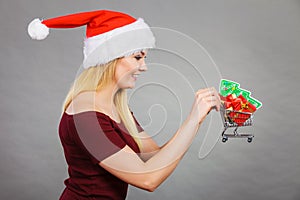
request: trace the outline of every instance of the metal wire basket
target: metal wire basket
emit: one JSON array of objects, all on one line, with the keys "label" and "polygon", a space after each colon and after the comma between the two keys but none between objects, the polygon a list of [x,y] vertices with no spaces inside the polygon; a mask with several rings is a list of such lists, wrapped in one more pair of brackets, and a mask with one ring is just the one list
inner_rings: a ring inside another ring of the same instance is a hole
[{"label": "metal wire basket", "polygon": [[[225,105],[222,105],[220,111],[224,127],[223,131],[222,132],[222,142],[226,142],[229,138],[247,138],[248,143],[251,143],[254,136],[253,134],[249,133],[238,133],[238,131],[237,131],[239,127],[248,126],[252,126],[253,121],[253,117],[252,113],[235,111],[233,110],[226,110],[224,106]],[[228,128],[234,128],[233,133],[225,133]]]}]

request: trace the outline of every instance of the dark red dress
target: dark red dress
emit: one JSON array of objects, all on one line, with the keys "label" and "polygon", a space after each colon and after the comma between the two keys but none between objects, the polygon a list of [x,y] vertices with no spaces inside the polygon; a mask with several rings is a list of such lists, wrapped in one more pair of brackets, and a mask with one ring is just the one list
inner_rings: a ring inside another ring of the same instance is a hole
[{"label": "dark red dress", "polygon": [[[99,162],[120,150],[126,145],[130,146],[136,153],[140,153],[138,146],[131,135],[127,131],[123,123],[118,123],[113,120],[106,114],[94,111],[87,111],[78,114],[70,115],[66,113],[63,113],[59,126],[59,135],[64,151],[65,158],[68,165],[68,170],[69,178],[64,181],[66,187],[59,200],[98,200],[103,199],[124,200],[127,194],[128,184],[109,173],[99,165]],[[143,130],[134,117],[139,132],[143,131]]]}]

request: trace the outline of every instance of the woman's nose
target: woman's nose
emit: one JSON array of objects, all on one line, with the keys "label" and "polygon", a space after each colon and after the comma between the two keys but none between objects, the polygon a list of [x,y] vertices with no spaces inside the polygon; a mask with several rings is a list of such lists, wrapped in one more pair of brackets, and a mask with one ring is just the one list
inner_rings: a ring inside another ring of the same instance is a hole
[{"label": "woman's nose", "polygon": [[141,64],[141,66],[139,68],[140,71],[147,71],[148,68],[147,67],[146,63],[143,61]]}]

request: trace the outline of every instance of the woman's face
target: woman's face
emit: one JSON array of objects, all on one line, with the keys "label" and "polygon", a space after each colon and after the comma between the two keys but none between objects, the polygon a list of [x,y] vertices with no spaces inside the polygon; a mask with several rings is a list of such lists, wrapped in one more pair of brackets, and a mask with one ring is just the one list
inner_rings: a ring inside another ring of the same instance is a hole
[{"label": "woman's face", "polygon": [[119,59],[116,65],[116,68],[115,75],[117,87],[121,89],[132,88],[134,87],[138,76],[143,72],[147,70],[147,66],[145,64],[145,58],[147,53],[146,51],[142,51],[132,55]]}]

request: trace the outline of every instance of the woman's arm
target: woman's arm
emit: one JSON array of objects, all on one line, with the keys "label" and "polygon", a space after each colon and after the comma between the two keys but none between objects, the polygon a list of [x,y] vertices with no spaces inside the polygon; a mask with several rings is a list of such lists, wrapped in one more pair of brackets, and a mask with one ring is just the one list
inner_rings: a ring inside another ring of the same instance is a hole
[{"label": "woman's arm", "polygon": [[141,143],[140,153],[141,152],[139,155],[142,160],[146,162],[148,160],[153,156],[159,151],[161,147],[159,147],[155,141],[144,131],[140,132],[139,135]]},{"label": "woman's arm", "polygon": [[[173,152],[169,152],[173,145],[182,145],[187,146],[184,144],[175,144],[171,145],[167,145],[159,151],[151,158],[148,161],[144,162],[129,146],[125,146],[123,149],[109,157],[100,162],[100,166],[102,167],[117,177],[130,184],[143,189],[150,191],[154,191],[172,172],[175,169],[183,155],[184,151],[183,153],[181,149],[179,153]],[[180,135],[183,135],[191,132],[195,135],[198,129],[199,124],[190,122],[187,119],[186,122],[181,126]],[[191,137],[190,141],[193,139]]]},{"label": "woman's arm", "polygon": [[130,147],[126,146],[121,150],[100,162],[101,166],[114,175],[126,182],[140,188],[150,191],[154,191],[172,172],[176,167],[184,154],[188,149],[198,130],[199,126],[206,116],[209,111],[215,106],[219,111],[220,102],[219,97],[215,89],[210,88],[197,91],[191,112],[180,128],[169,142],[157,151],[157,153],[145,162],[138,157]]}]

